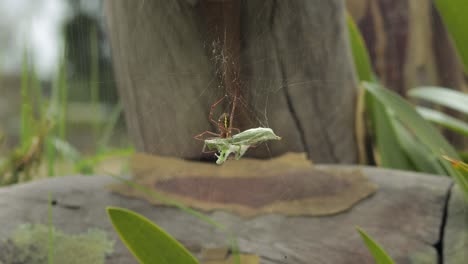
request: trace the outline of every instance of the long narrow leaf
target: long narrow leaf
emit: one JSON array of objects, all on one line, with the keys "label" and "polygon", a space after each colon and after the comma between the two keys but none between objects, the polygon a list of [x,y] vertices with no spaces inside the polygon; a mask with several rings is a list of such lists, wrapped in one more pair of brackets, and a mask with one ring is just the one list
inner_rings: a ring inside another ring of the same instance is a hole
[{"label": "long narrow leaf", "polygon": [[378,165],[382,167],[405,170],[416,170],[416,168],[411,164],[406,152],[403,149],[399,141],[390,117],[384,107],[372,94],[368,94],[369,100],[370,108],[375,118],[373,119],[376,141],[376,146],[380,157]]},{"label": "long narrow leaf", "polygon": [[417,110],[419,114],[420,114],[426,119],[437,124],[447,128],[453,131],[461,134],[465,136],[468,136],[468,123],[465,122],[461,120],[450,116],[442,112],[423,107],[416,107]]},{"label": "long narrow leaf", "polygon": [[420,87],[412,89],[407,93],[411,97],[421,99],[453,109],[459,111],[463,113],[468,114],[468,95],[464,93],[451,89],[440,87]]},{"label": "long narrow leaf", "polygon": [[[371,129],[374,133],[375,141],[378,152],[378,158],[377,162],[379,166],[405,170],[413,170],[415,169],[410,163],[406,154],[399,145],[396,135],[387,112],[383,105],[379,101],[375,99],[373,95],[366,92],[365,95],[365,106],[367,110],[367,114],[371,121]],[[373,71],[366,45],[361,34],[358,29],[351,16],[348,13],[347,18],[347,22],[350,39],[350,41],[354,62],[360,81],[378,82]]]},{"label": "long narrow leaf", "polygon": [[348,30],[349,34],[352,53],[358,76],[361,81],[372,81],[375,79],[370,60],[365,43],[356,25],[351,16],[347,13],[347,20]]},{"label": "long narrow leaf", "polygon": [[370,236],[361,229],[360,228],[356,228],[364,242],[374,258],[376,264],[394,264],[394,262],[378,243],[373,240]]},{"label": "long narrow leaf", "polygon": [[406,128],[410,129],[413,134],[417,136],[419,141],[428,147],[430,151],[429,155],[435,155],[444,167],[448,175],[450,175],[456,178],[457,176],[451,165],[440,157],[441,154],[449,155],[458,158],[458,154],[455,150],[432,125],[422,118],[410,104],[396,94],[375,84],[369,83],[363,83],[364,87],[378,99],[390,111],[404,124]]},{"label": "long narrow leaf", "polygon": [[446,174],[444,167],[439,163],[438,156],[429,154],[430,150],[427,146],[423,144],[418,140],[417,135],[412,134],[410,130],[408,129],[396,119],[393,119],[392,124],[396,132],[397,138],[398,136],[398,141],[402,148],[409,158],[417,171],[420,171],[428,173],[442,175]]},{"label": "long narrow leaf", "polygon": [[468,74],[468,35],[466,30],[468,25],[468,5],[466,0],[435,0],[434,2],[437,9],[446,27],[454,42],[460,56],[464,64],[465,73]]},{"label": "long narrow leaf", "polygon": [[26,50],[24,50],[22,65],[21,84],[21,120],[20,141],[21,145],[25,146],[29,142],[33,132],[32,123],[32,104],[30,96],[29,79],[30,79],[29,74],[29,69],[28,54]]},{"label": "long narrow leaf", "polygon": [[197,259],[181,244],[162,229],[146,218],[132,211],[120,208],[108,207],[107,212],[115,229],[122,240],[136,258],[143,264],[150,264],[154,263],[161,264],[173,264],[177,263],[192,264],[198,264]]}]

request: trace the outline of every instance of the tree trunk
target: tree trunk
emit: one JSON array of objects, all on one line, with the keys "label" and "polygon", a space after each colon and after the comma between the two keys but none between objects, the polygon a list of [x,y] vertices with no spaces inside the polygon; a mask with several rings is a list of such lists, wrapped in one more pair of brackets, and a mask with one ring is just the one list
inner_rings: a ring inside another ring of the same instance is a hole
[{"label": "tree trunk", "polygon": [[[352,163],[357,161],[357,149],[354,124],[355,114],[356,84],[344,17],[344,4],[343,0],[279,1],[272,0],[224,1],[133,1],[114,0],[106,2],[106,9],[115,70],[120,94],[123,102],[130,134],[138,150],[159,155],[196,159],[201,157],[202,143],[193,139],[194,135],[206,130],[216,132],[216,128],[208,120],[210,106],[225,94],[237,91],[239,95],[232,126],[242,129],[261,126],[272,128],[283,140],[256,148],[250,154],[257,157],[272,157],[289,151],[306,152],[311,160],[318,162],[341,162]],[[224,100],[224,111],[233,105],[228,100]],[[216,11],[224,12],[220,16]]]}]

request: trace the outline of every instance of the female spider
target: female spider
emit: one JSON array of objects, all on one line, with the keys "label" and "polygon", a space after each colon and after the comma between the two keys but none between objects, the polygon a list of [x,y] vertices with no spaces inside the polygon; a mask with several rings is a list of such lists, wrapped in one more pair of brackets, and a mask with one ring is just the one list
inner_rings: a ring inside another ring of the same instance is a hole
[{"label": "female spider", "polygon": [[212,123],[217,127],[218,133],[213,132],[209,131],[205,131],[193,137],[198,140],[206,140],[202,138],[206,134],[213,136],[217,138],[230,138],[233,136],[233,132],[239,133],[240,131],[239,129],[232,126],[233,122],[234,113],[236,106],[236,95],[234,98],[232,105],[231,114],[223,113],[217,121],[213,119],[214,111],[217,106],[228,96],[226,95],[217,101],[210,107],[210,111],[208,119]]}]

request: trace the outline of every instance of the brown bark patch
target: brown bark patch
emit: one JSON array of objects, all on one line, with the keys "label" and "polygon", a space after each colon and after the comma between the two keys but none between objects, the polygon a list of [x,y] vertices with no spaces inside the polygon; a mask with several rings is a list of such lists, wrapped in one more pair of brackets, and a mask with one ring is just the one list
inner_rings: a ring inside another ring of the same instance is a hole
[{"label": "brown bark patch", "polygon": [[[231,211],[243,216],[253,216],[264,213],[276,213],[288,215],[325,215],[338,213],[348,209],[364,198],[375,192],[376,188],[360,170],[318,170],[308,161],[303,154],[295,154],[289,153],[278,158],[267,160],[244,159],[237,161],[231,161],[222,166],[204,163],[187,161],[173,158],[136,154],[132,160],[132,169],[135,182],[151,189],[163,196],[193,208],[205,211],[222,210]],[[142,198],[146,199],[156,204],[164,204],[152,197],[125,185],[113,186],[113,190],[123,195]]]}]

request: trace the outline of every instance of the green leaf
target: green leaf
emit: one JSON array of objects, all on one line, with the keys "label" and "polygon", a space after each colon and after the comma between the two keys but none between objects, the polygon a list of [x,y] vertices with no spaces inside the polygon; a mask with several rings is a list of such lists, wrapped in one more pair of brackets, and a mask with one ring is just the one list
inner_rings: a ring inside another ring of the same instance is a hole
[{"label": "green leaf", "polygon": [[412,134],[410,130],[405,127],[402,123],[395,119],[393,119],[393,123],[399,143],[406,154],[417,171],[421,171],[429,173],[442,175],[446,174],[446,173],[443,167],[439,162],[437,155],[427,155],[430,153],[430,149],[419,141],[416,135]]},{"label": "green leaf", "polygon": [[468,114],[468,95],[466,94],[452,89],[440,87],[420,87],[412,89],[407,93],[411,97],[421,99],[453,109],[459,111],[463,113]]},{"label": "green leaf", "polygon": [[391,112],[393,116],[399,120],[405,127],[411,131],[411,133],[417,137],[418,141],[427,146],[429,150],[427,154],[435,156],[442,164],[447,174],[457,178],[456,174],[454,170],[448,162],[441,158],[441,155],[444,154],[458,158],[458,155],[454,148],[450,145],[438,131],[438,130],[425,120],[416,112],[415,108],[395,93],[387,89],[385,89],[376,84],[364,82],[363,85],[367,91],[371,93],[386,107],[387,111]]},{"label": "green leaf", "polygon": [[465,136],[468,136],[468,123],[465,122],[461,120],[450,116],[442,112],[423,107],[416,107],[416,109],[425,119],[447,128],[453,131],[461,134]]},{"label": "green leaf", "polygon": [[380,158],[379,166],[396,169],[407,170],[417,170],[411,164],[408,157],[399,143],[397,135],[387,112],[383,105],[377,100],[376,100],[372,94],[366,94],[369,98],[368,108],[371,109],[373,120],[372,120],[374,128],[376,141],[376,145]]},{"label": "green leaf", "polygon": [[394,264],[394,262],[378,243],[377,243],[368,235],[361,229],[360,228],[356,228],[364,242],[374,258],[376,264]]},{"label": "green leaf", "polygon": [[108,207],[107,212],[115,229],[124,243],[137,259],[143,264],[148,264],[152,263],[161,264],[172,264],[176,263],[193,264],[198,264],[197,259],[192,255],[176,240],[159,227],[146,218],[134,212],[122,208]]},{"label": "green leaf", "polygon": [[468,5],[466,0],[435,0],[434,2],[437,9],[449,33],[452,38],[464,65],[465,73],[468,74],[468,35],[466,30],[468,26]]},{"label": "green leaf", "polygon": [[361,81],[371,81],[375,80],[374,75],[367,50],[364,40],[351,16],[347,13],[347,22],[352,53],[354,59],[354,63],[357,71],[358,76]]},{"label": "green leaf", "polygon": [[[375,142],[379,155],[379,159],[378,160],[379,166],[405,170],[415,170],[402,148],[401,148],[387,112],[384,106],[369,93],[365,92],[365,103],[368,115],[371,121],[371,129],[374,133]],[[352,52],[357,73],[360,81],[378,82],[373,71],[368,51],[362,36],[351,16],[348,13],[347,18],[347,22]]]}]

